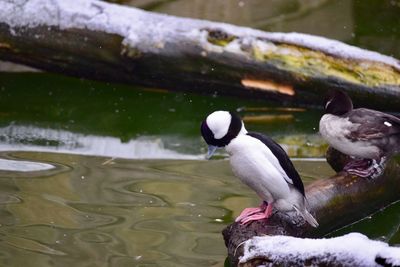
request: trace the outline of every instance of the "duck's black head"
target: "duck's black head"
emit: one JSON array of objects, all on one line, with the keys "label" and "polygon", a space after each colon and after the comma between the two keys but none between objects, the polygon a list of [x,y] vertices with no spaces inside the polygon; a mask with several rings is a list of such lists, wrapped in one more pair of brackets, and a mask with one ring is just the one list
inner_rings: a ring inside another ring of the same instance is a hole
[{"label": "duck's black head", "polygon": [[340,90],[332,90],[328,95],[325,100],[324,104],[326,113],[335,115],[340,116],[345,114],[349,112],[353,109],[353,106],[351,98],[344,92]]},{"label": "duck's black head", "polygon": [[238,115],[232,112],[224,111],[215,111],[209,115],[201,124],[201,133],[203,138],[209,146],[209,150],[208,157],[211,157],[213,153],[217,147],[223,147],[229,144],[231,140],[238,136],[242,129],[243,125],[242,121]]}]

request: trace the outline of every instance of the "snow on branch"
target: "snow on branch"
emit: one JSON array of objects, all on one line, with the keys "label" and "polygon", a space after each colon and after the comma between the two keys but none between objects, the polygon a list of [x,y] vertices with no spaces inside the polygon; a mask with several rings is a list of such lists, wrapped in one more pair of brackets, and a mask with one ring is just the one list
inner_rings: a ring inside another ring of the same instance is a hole
[{"label": "snow on branch", "polygon": [[400,266],[400,247],[389,247],[385,242],[371,240],[367,237],[358,233],[351,233],[340,237],[319,239],[299,238],[288,236],[270,236],[254,237],[244,243],[244,254],[240,259],[239,263],[243,266],[267,266],[272,263],[275,266],[349,266]]}]

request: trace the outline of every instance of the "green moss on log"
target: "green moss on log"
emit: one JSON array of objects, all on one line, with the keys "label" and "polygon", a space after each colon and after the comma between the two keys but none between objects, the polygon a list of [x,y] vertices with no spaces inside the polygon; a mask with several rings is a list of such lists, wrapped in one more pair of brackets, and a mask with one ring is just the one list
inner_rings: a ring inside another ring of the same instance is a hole
[{"label": "green moss on log", "polygon": [[380,63],[369,61],[359,61],[336,57],[323,52],[289,44],[279,44],[263,40],[260,45],[252,47],[252,53],[253,57],[261,61],[266,61],[271,63],[279,68],[296,73],[301,77],[306,79],[310,77],[321,76],[330,76],[342,79],[352,83],[363,84],[370,86],[400,86],[400,72],[391,66]]},{"label": "green moss on log", "polygon": [[142,54],[140,50],[130,46],[124,45],[123,44],[121,51],[121,55],[128,56],[126,57],[133,58],[138,58],[142,56]]},{"label": "green moss on log", "polygon": [[[263,39],[258,39],[250,47],[245,45],[240,47],[241,53],[245,53],[260,61],[267,62],[278,68],[295,74],[298,78],[306,80],[310,78],[321,77],[332,77],[352,83],[360,85],[365,85],[375,87],[396,86],[400,86],[400,71],[391,66],[377,62],[365,60],[358,60],[342,58],[320,51],[296,45],[284,43],[277,43]],[[238,37],[220,29],[203,29],[208,32],[207,38],[208,42],[216,46],[225,47],[234,40],[238,39],[241,44],[243,40]]]},{"label": "green moss on log", "polygon": [[237,37],[226,32],[218,29],[207,29],[208,34],[207,38],[208,42],[218,46],[223,46],[223,47],[227,45],[234,40],[238,38]]}]

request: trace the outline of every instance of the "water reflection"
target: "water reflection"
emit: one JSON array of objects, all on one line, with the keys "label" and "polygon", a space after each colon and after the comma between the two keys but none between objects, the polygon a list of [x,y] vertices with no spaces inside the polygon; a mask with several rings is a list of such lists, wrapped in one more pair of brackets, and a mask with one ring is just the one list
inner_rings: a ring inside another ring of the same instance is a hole
[{"label": "water reflection", "polygon": [[[64,130],[57,130],[28,126],[23,126],[12,125],[0,128],[0,151],[36,151],[79,154],[82,155],[92,155],[114,157],[122,158],[155,159],[159,158],[168,159],[201,159],[202,155],[193,155],[185,154],[165,148],[162,140],[168,140],[168,137],[144,137],[126,142],[122,142],[119,138],[105,136],[85,135]],[[2,161],[0,162],[1,167]]]},{"label": "water reflection", "polygon": [[53,165],[44,163],[26,161],[18,160],[4,159],[0,158],[0,171],[6,171],[23,172],[42,171],[51,169],[55,168]]},{"label": "water reflection", "polygon": [[151,89],[101,83],[70,78],[44,73],[0,73],[0,151],[43,151],[126,158],[162,158],[197,159],[206,153],[204,143],[199,134],[199,124],[209,113],[218,109],[237,111],[242,115],[249,130],[262,132],[271,136],[284,145],[291,157],[323,157],[326,145],[316,133],[321,110],[313,110],[283,108],[261,101],[255,101],[226,97],[213,97],[182,93],[177,94]]},{"label": "water reflection", "polygon": [[[0,265],[9,266],[78,266],[223,266],[226,252],[220,232],[222,228],[233,220],[244,207],[259,204],[255,195],[233,177],[227,161],[195,161],[161,160],[143,161],[118,159],[103,165],[105,158],[66,154],[23,152],[14,153],[11,157],[34,162],[54,162],[57,167],[49,173],[33,171],[16,179],[13,172],[0,171]],[[326,163],[316,162],[313,167],[322,166]],[[305,167],[297,163],[300,170]],[[307,182],[315,178],[305,178]]]}]

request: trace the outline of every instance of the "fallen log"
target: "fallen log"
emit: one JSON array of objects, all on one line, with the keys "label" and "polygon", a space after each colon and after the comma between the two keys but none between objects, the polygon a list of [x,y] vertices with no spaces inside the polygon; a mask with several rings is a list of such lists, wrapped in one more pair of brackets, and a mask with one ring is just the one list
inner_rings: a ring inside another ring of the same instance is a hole
[{"label": "fallen log", "polygon": [[400,63],[396,59],[320,37],[294,33],[271,33],[220,23],[163,15],[95,0],[77,0],[73,1],[53,0],[28,0],[24,1],[0,1],[0,59],[20,63],[50,71],[86,78],[202,93],[223,94],[278,101],[284,104],[297,105],[320,105],[326,91],[336,87],[347,91],[355,102],[366,107],[398,111],[400,106]]},{"label": "fallen log", "polygon": [[[314,214],[320,224],[318,228],[313,228],[306,223],[297,214],[283,214],[279,212],[275,212],[268,220],[256,221],[247,225],[242,225],[234,223],[225,228],[223,231],[224,240],[228,250],[228,257],[232,266],[237,266],[239,259],[243,254],[243,246],[244,242],[256,236],[270,235],[268,236],[283,235],[297,237],[321,237],[334,230],[359,220],[400,199],[400,158],[392,158],[388,163],[383,174],[377,178],[373,179],[365,179],[350,175],[345,172],[339,172],[335,176],[319,180],[307,186],[305,190],[309,205],[310,212]],[[328,163],[336,170],[341,170],[347,161],[348,157],[329,147],[327,154]],[[257,266],[252,264],[243,266]]]}]

